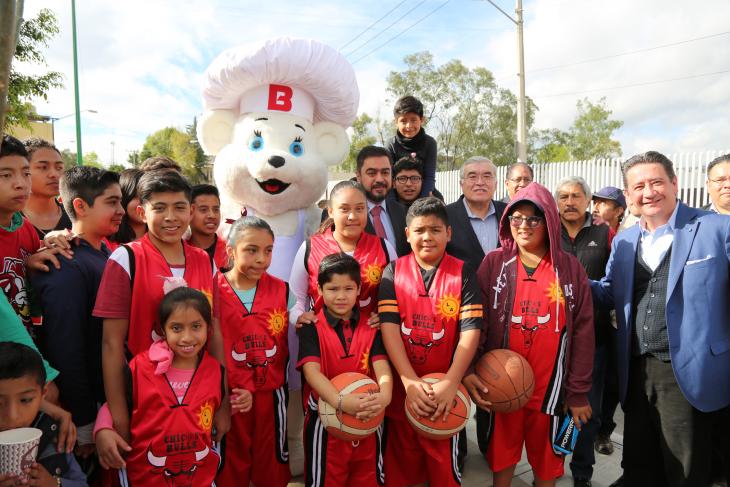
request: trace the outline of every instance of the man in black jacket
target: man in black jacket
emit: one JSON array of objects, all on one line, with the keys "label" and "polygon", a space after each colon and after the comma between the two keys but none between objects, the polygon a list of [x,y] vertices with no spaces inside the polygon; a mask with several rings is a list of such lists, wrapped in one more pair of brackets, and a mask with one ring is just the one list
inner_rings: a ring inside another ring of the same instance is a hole
[{"label": "man in black jacket", "polygon": [[[555,196],[562,224],[561,235],[562,249],[576,256],[585,269],[589,279],[600,280],[605,274],[605,270],[610,254],[611,235],[609,226],[605,224],[594,224],[592,217],[588,210],[592,195],[590,188],[584,179],[579,177],[567,177],[558,184]],[[601,407],[610,340],[615,339],[609,312],[595,310],[594,317],[596,348],[594,358],[593,383],[589,398],[592,409],[592,417],[588,424],[584,425],[578,438],[570,464],[575,486],[590,486],[595,462],[594,442],[600,426]]]},{"label": "man in black jacket", "polygon": [[460,182],[463,195],[454,203],[447,205],[447,210],[452,231],[452,238],[447,247],[448,253],[466,262],[474,272],[478,268],[485,254],[499,246],[498,228],[501,217],[506,205],[502,202],[493,200],[496,184],[496,167],[490,160],[484,157],[476,156],[466,160],[460,171]]}]

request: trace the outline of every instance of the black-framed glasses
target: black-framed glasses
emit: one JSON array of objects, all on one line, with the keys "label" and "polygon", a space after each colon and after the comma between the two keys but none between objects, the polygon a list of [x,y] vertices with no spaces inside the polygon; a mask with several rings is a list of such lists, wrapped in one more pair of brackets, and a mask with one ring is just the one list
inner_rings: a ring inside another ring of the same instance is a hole
[{"label": "black-framed glasses", "polygon": [[418,175],[414,175],[412,176],[399,176],[395,177],[395,181],[401,184],[405,184],[410,181],[410,183],[415,184],[416,184],[422,181],[422,177]]},{"label": "black-framed glasses", "polygon": [[544,218],[539,216],[522,217],[520,216],[508,216],[511,226],[518,228],[522,226],[523,222],[525,222],[528,228],[536,228],[544,222]]}]

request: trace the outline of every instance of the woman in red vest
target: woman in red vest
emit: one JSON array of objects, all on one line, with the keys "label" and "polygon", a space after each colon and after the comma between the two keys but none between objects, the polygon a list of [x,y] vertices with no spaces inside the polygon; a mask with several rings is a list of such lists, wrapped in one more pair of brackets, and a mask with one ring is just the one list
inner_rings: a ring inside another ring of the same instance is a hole
[{"label": "woman in red vest", "polygon": [[100,409],[95,428],[95,437],[101,465],[105,468],[119,468],[121,485],[190,485],[194,487],[208,487],[213,484],[220,460],[212,442],[213,417],[220,406],[224,393],[223,372],[221,364],[207,353],[206,347],[211,327],[211,309],[209,301],[202,292],[188,287],[179,287],[167,293],[160,304],[159,321],[162,325],[158,331],[164,338],[133,358],[129,365],[132,390],[126,391],[131,413],[131,440],[128,445],[113,428],[111,415],[106,404]]},{"label": "woman in red vest", "polygon": [[289,359],[288,336],[288,310],[295,302],[294,296],[289,293],[287,283],[268,274],[267,270],[271,264],[274,235],[268,224],[258,217],[244,216],[232,224],[228,236],[227,251],[233,266],[227,273],[217,275],[214,293],[215,318],[222,332],[232,407],[231,428],[223,442],[224,465],[215,482],[220,487],[248,486],[250,482],[257,486],[286,487],[291,477],[287,441],[287,363]]}]

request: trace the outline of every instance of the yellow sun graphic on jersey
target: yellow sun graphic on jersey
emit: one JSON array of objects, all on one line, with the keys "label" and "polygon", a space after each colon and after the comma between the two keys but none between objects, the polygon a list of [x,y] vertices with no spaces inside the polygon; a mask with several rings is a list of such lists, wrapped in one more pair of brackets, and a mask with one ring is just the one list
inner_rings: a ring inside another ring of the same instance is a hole
[{"label": "yellow sun graphic on jersey", "polygon": [[271,313],[269,313],[268,326],[269,330],[274,337],[278,337],[282,333],[286,327],[287,320],[287,316],[286,311],[282,310],[275,310]]},{"label": "yellow sun graphic on jersey", "polygon": [[382,267],[376,264],[370,264],[365,268],[364,275],[364,280],[371,285],[378,285],[381,279],[382,271]]},{"label": "yellow sun graphic on jersey", "polygon": [[200,289],[200,291],[204,294],[208,301],[211,307],[213,306],[213,302],[212,291],[205,289]]},{"label": "yellow sun graphic on jersey", "polygon": [[198,413],[198,425],[206,431],[210,432],[212,427],[214,412],[213,407],[211,403],[207,401],[203,404],[202,404]]},{"label": "yellow sun graphic on jersey", "polygon": [[365,375],[369,374],[370,368],[370,350],[368,347],[368,349],[364,351],[361,357],[360,365],[362,373],[367,374]]},{"label": "yellow sun graphic on jersey", "polygon": [[439,298],[439,301],[437,305],[437,313],[441,318],[445,319],[449,319],[456,318],[459,312],[460,306],[460,300],[456,297],[452,295],[447,294]]},{"label": "yellow sun graphic on jersey", "polygon": [[564,295],[559,283],[559,282],[553,280],[546,290],[546,295],[549,299],[550,303],[560,302],[558,303],[562,306],[565,302]]}]

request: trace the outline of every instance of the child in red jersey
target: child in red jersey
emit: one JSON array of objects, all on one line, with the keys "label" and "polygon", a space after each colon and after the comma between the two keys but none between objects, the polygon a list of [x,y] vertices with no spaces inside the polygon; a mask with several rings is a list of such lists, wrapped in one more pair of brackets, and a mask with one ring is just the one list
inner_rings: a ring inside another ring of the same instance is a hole
[{"label": "child in red jersey", "polygon": [[191,245],[205,250],[221,272],[226,272],[231,267],[226,249],[226,241],[216,234],[221,220],[219,191],[215,186],[207,184],[200,184],[192,187],[192,217],[190,223],[190,230],[191,234],[188,240]]},{"label": "child in red jersey", "polygon": [[259,486],[285,487],[291,478],[287,440],[287,416],[288,391],[286,381],[288,359],[288,309],[294,304],[295,298],[288,290],[288,284],[266,273],[271,262],[274,237],[272,230],[264,220],[253,216],[244,216],[230,227],[227,250],[233,264],[231,270],[224,274],[218,274],[214,291],[215,318],[220,327],[223,337],[232,409],[231,428],[223,443],[224,466],[215,481],[219,487],[229,487],[252,484]]},{"label": "child in red jersey", "polygon": [[[187,244],[182,238],[191,218],[190,198],[191,188],[187,181],[175,170],[148,171],[141,177],[138,186],[141,205],[137,208],[149,230],[143,237],[120,247],[111,254],[104,271],[95,304],[94,315],[104,319],[102,358],[105,391],[116,429],[125,439],[129,439],[128,413],[123,395],[123,370],[126,352],[128,358],[143,352],[159,337],[155,333],[156,310],[164,295],[164,288],[178,281],[199,290],[211,299],[215,269],[205,251]],[[214,330],[211,337],[211,353],[222,362],[222,342],[219,333]],[[226,424],[216,422],[217,440],[227,429]]]},{"label": "child in red jersey", "polygon": [[[367,420],[381,413],[391,400],[392,376],[379,330],[368,325],[367,317],[360,313],[358,302],[360,291],[360,266],[354,258],[341,252],[323,257],[318,270],[318,290],[323,300],[323,307],[318,313],[316,323],[306,324],[298,330],[300,341],[300,358],[298,364],[306,379],[305,396],[307,404],[305,420],[305,483],[306,487],[333,486],[376,486],[383,483],[382,461],[380,445],[381,432],[358,441],[345,441],[328,434],[320,421],[318,413],[318,398],[322,399],[345,413]],[[379,383],[380,391],[374,394],[340,394],[329,380],[345,372],[357,372],[368,375]]]},{"label": "child in red jersey", "polygon": [[120,481],[122,485],[189,485],[195,487],[213,486],[220,461],[219,455],[214,451],[212,439],[213,417],[221,405],[224,394],[224,370],[222,365],[208,354],[205,348],[211,331],[211,309],[208,297],[199,291],[188,287],[179,287],[166,294],[159,307],[159,332],[164,338],[133,358],[128,371],[131,378],[131,390],[127,391],[126,400],[130,402],[131,418],[131,439],[129,444],[115,431],[107,404],[100,411],[95,429],[96,444],[101,464],[106,468],[120,468]]},{"label": "child in red jersey", "polygon": [[[460,485],[464,450],[464,431],[449,439],[433,440],[418,435],[405,417],[404,407],[407,400],[418,415],[436,420],[447,417],[462,378],[474,355],[478,344],[483,312],[480,293],[475,280],[462,261],[447,254],[445,249],[451,235],[446,208],[440,200],[430,197],[415,201],[408,210],[406,234],[413,252],[388,265],[384,272],[379,291],[379,310],[384,341],[389,357],[400,377],[395,383],[392,403],[388,409],[386,423],[385,466],[386,485],[401,486],[420,484],[428,481],[429,485],[447,486]],[[420,379],[426,373],[446,373],[445,379],[431,385]]]}]

